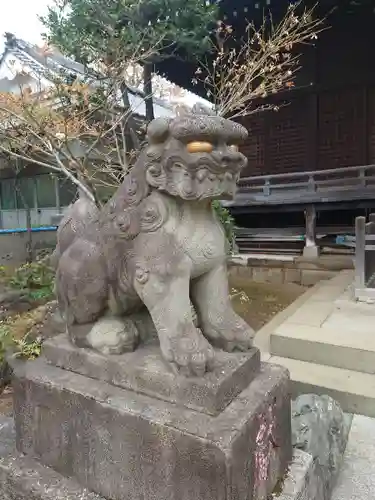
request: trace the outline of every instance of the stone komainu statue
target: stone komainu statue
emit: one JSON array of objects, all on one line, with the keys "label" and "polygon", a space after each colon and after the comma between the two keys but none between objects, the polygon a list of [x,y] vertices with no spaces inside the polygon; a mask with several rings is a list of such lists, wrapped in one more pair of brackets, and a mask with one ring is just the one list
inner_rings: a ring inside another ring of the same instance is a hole
[{"label": "stone komainu statue", "polygon": [[67,330],[72,342],[81,347],[90,347],[105,353],[120,353],[135,349],[139,341],[139,331],[131,316],[146,306],[159,339],[162,355],[182,374],[200,376],[210,369],[214,355],[212,345],[230,351],[251,349],[254,331],[233,311],[229,297],[226,264],[226,244],[224,232],[211,207],[212,199],[233,198],[241,169],[246,165],[246,158],[238,150],[237,145],[247,137],[246,129],[234,122],[206,113],[197,106],[191,113],[171,119],[159,118],[150,123],[147,134],[148,143],[111,200],[100,210],[89,199],[82,197],[69,209],[58,230],[58,241],[54,256],[56,264],[56,289],[59,305],[67,324]]}]

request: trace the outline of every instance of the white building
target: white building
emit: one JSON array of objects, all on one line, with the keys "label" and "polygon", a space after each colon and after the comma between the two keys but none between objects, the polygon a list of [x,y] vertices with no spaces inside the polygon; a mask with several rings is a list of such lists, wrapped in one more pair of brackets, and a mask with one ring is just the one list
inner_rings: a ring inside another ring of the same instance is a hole
[{"label": "white building", "polygon": [[[31,222],[33,226],[50,226],[56,214],[61,212],[76,197],[76,190],[72,184],[64,178],[59,179],[50,175],[47,171],[33,165],[27,166],[17,178],[17,189],[14,169],[7,168],[3,165],[0,169],[0,229],[26,228],[26,216],[25,201],[31,213]],[[6,44],[4,52],[0,59],[0,92],[19,93],[22,88],[29,88],[33,92],[39,92],[52,86],[53,75],[57,76],[62,70],[69,73],[78,78],[87,74],[84,66],[54,50],[37,47],[17,38],[9,32],[6,36]],[[174,89],[172,84],[160,78],[157,85],[164,84],[171,87],[168,100],[153,98],[154,112],[155,117],[168,116],[174,116],[181,106],[190,106],[203,99],[181,89]],[[130,87],[129,92],[129,100],[133,113],[139,120],[143,120],[145,113],[145,104],[143,93],[136,88]]]}]

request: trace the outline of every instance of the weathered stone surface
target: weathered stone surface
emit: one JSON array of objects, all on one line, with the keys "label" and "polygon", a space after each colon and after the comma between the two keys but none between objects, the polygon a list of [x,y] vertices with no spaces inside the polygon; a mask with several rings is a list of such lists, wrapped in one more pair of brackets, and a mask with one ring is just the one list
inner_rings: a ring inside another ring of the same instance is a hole
[{"label": "weathered stone surface", "polygon": [[303,250],[303,257],[307,259],[311,259],[318,258],[320,253],[320,248],[317,246],[315,245],[311,245],[313,246],[305,246]]},{"label": "weathered stone surface", "polygon": [[[168,119],[160,118],[152,121],[147,128],[147,143],[114,195],[104,207],[98,207],[86,191],[69,209],[58,227],[57,246],[51,261],[56,268],[56,289],[60,307],[66,320],[69,337],[78,347],[87,347],[109,354],[117,354],[137,348],[139,335],[135,324],[129,325],[129,315],[144,306],[150,313],[158,335],[163,358],[184,376],[202,376],[213,368],[214,346],[230,352],[236,350],[244,351],[252,349],[255,332],[233,309],[228,291],[227,262],[227,243],[222,225],[212,207],[212,200],[233,197],[241,171],[248,161],[237,147],[248,135],[246,128],[197,105],[187,114]],[[117,314],[117,325],[104,335],[101,317],[107,324],[109,314]],[[198,325],[192,313],[191,301],[196,309]]]},{"label": "weathered stone surface", "polygon": [[104,500],[104,498],[83,488],[75,481],[65,478],[55,471],[40,464],[36,461],[24,456],[16,451],[13,419],[0,417],[0,496],[1,500]]},{"label": "weathered stone surface", "polygon": [[284,283],[288,284],[289,283],[294,283],[300,285],[301,283],[302,272],[298,269],[290,269],[286,268],[284,274]]},{"label": "weathered stone surface", "polygon": [[42,360],[25,363],[17,362],[14,366],[15,415],[17,434],[17,446],[20,451],[39,460],[67,477],[75,477],[81,485],[113,500],[243,500],[265,500],[272,492],[277,482],[285,473],[292,456],[290,428],[290,405],[287,370],[273,365],[262,366],[259,376],[216,417],[187,409],[182,410],[173,404],[129,391],[48,365]]},{"label": "weathered stone surface", "polygon": [[355,415],[353,419],[350,435],[343,465],[337,484],[332,495],[332,500],[373,500],[375,489],[375,419],[366,417],[361,415]]},{"label": "weathered stone surface", "polygon": [[205,412],[214,415],[223,410],[240,392],[246,388],[258,373],[260,368],[260,355],[258,349],[254,349],[247,354],[217,352],[213,370],[202,377],[187,378],[175,374],[170,367],[163,359],[158,345],[144,345],[134,352],[108,357],[87,349],[77,348],[69,342],[65,335],[61,335],[44,343],[43,352],[48,362],[56,366],[136,392],[165,400],[183,406]]},{"label": "weathered stone surface", "polygon": [[337,274],[333,271],[317,270],[303,268],[302,271],[301,284],[304,286],[312,286],[319,282],[323,280],[327,280],[334,277]]},{"label": "weathered stone surface", "polygon": [[279,495],[276,495],[277,500],[319,500],[321,499],[317,496],[318,490],[316,482],[316,477],[314,473],[314,461],[312,456],[301,450],[295,449],[293,453],[293,459],[291,463],[286,477],[282,485],[282,489]]},{"label": "weathered stone surface", "polygon": [[352,419],[352,415],[345,415],[338,403],[328,396],[320,396],[312,394],[306,394],[298,397],[292,404],[292,438],[293,446],[312,455],[315,481],[314,489],[315,493],[314,500],[329,500],[339,473],[347,443]]},{"label": "weathered stone surface", "polygon": [[[15,448],[15,436],[12,419],[0,418],[0,500],[104,500],[104,498],[79,486],[75,480],[65,478],[52,469],[42,465],[34,460],[19,453]],[[301,450],[294,449],[293,458],[285,478],[274,491],[274,498],[281,500],[322,500],[319,496],[319,478],[316,474],[313,456]],[[354,485],[348,484],[343,480],[344,487],[334,496],[341,499],[351,498],[346,490]],[[367,496],[360,493],[358,489],[350,494],[356,498],[367,499],[371,490],[366,491]],[[361,464],[363,469],[366,464]]]},{"label": "weathered stone surface", "polygon": [[[74,480],[65,478],[55,471],[16,451],[13,420],[8,418],[0,418],[0,500],[105,500],[101,497],[81,487]],[[274,492],[274,498],[281,500],[321,500],[320,493],[320,477],[316,474],[315,461],[311,455],[296,448],[293,453],[293,458],[286,476]],[[353,485],[341,481],[346,488],[342,488],[336,496],[345,499],[350,497],[346,489]],[[361,499],[368,498],[355,491]],[[362,463],[362,468],[366,465]]]},{"label": "weathered stone surface", "polygon": [[256,282],[266,283],[281,284],[284,282],[284,268],[264,267],[265,268],[257,267],[252,268],[252,279]]}]

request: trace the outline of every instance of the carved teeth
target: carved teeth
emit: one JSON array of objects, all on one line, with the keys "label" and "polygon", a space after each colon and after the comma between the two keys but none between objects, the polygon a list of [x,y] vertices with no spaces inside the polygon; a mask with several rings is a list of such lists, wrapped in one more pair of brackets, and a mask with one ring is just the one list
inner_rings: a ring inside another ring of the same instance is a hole
[{"label": "carved teeth", "polygon": [[233,180],[233,176],[232,173],[228,172],[226,172],[225,175],[225,179],[229,181],[232,181]]}]

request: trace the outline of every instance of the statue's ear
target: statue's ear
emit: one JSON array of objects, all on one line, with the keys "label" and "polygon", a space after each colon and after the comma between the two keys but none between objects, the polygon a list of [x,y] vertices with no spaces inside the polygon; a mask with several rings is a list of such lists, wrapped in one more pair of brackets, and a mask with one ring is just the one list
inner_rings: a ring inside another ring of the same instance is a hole
[{"label": "statue's ear", "polygon": [[169,133],[169,126],[172,119],[162,117],[161,118],[157,118],[152,121],[148,126],[147,131],[147,137],[149,144],[159,144],[164,142],[167,140]]},{"label": "statue's ear", "polygon": [[194,114],[210,116],[216,116],[214,109],[207,106],[198,102],[194,104],[194,105],[191,112]]}]

